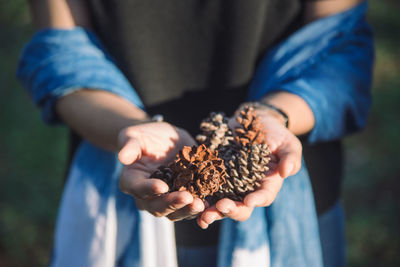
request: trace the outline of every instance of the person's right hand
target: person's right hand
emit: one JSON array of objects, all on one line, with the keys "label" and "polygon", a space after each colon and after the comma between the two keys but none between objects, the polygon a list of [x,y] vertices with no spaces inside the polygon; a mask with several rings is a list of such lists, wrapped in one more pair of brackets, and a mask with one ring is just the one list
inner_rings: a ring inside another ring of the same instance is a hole
[{"label": "person's right hand", "polygon": [[121,191],[133,196],[139,209],[147,211],[155,216],[160,217],[165,216],[171,220],[175,221],[195,216],[204,210],[204,204],[199,198],[193,198],[191,194],[186,191],[168,193],[168,185],[160,179],[150,178],[150,175],[161,165],[166,165],[173,160],[178,152],[185,145],[191,146],[195,144],[194,140],[185,130],[177,128],[165,122],[155,122],[127,127],[120,132],[119,137],[119,141],[121,149],[118,156],[120,161],[125,165],[122,171],[119,183]]},{"label": "person's right hand", "polygon": [[[264,140],[272,152],[271,159],[269,166],[270,170],[265,175],[261,182],[260,188],[246,195],[242,202],[234,201],[228,198],[221,199],[216,204],[209,207],[197,218],[198,225],[204,229],[216,220],[220,220],[226,217],[239,221],[244,221],[250,218],[254,207],[266,207],[272,204],[280,190],[286,177],[293,175],[300,170],[301,164],[302,147],[300,142],[296,136],[285,127],[283,122],[279,120],[267,110],[256,110],[264,129],[266,133]],[[237,124],[236,118],[232,118],[230,121],[231,128],[235,128]]]}]

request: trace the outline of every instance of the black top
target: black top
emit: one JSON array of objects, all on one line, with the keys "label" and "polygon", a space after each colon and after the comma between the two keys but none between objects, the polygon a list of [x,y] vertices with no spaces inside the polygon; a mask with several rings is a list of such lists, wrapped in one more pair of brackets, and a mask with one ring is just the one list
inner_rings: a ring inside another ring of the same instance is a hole
[{"label": "black top", "polygon": [[[236,0],[185,0],[180,1],[150,0],[143,1],[127,0],[86,0],[92,13],[91,17],[95,31],[144,102],[147,110],[150,114],[164,114],[165,120],[186,129],[194,135],[198,133],[199,122],[211,111],[223,111],[229,116],[245,99],[247,88],[254,75],[257,64],[269,48],[301,25],[302,0],[254,0],[250,1]],[[331,207],[338,198],[340,185],[341,167],[341,153],[340,144],[336,142],[313,147],[304,147],[307,163],[311,176],[319,213]],[[178,245],[208,245],[217,243],[218,224],[214,224],[206,231],[201,230],[193,220],[176,223]],[[330,157],[320,157],[327,149]]]},{"label": "black top", "polygon": [[182,1],[148,0],[144,1],[126,0],[87,0],[92,10],[92,19],[95,29],[102,40],[147,106],[162,103],[168,100],[181,97],[184,92],[226,90],[247,85],[253,76],[256,64],[265,51],[284,34],[288,26],[299,13],[300,5],[298,0],[254,0],[250,1],[236,0],[186,0]]}]

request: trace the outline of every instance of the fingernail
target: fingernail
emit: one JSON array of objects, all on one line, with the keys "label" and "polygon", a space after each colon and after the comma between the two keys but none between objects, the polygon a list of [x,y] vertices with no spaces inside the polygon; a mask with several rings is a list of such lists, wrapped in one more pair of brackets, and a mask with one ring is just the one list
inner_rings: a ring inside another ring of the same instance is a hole
[{"label": "fingernail", "polygon": [[203,210],[201,208],[195,207],[197,208],[193,208],[191,211],[191,213],[195,213],[196,214],[201,212]]},{"label": "fingernail", "polygon": [[289,163],[288,167],[287,168],[287,176],[291,175],[292,172],[294,168],[294,164],[293,163]]},{"label": "fingernail", "polygon": [[247,203],[247,206],[251,208],[255,207],[257,203],[256,204],[253,200],[253,202]]},{"label": "fingernail", "polygon": [[203,230],[207,229],[209,225],[207,224],[206,226],[202,227]]},{"label": "fingernail", "polygon": [[163,194],[168,193],[169,189],[167,188],[163,188],[160,190],[161,194]]},{"label": "fingernail", "polygon": [[227,214],[230,212],[230,209],[225,209],[221,210],[222,213]]},{"label": "fingernail", "polygon": [[248,207],[252,208],[256,206],[257,204],[258,203],[254,200],[250,199],[250,197],[246,197],[243,202],[244,202],[244,204]]}]

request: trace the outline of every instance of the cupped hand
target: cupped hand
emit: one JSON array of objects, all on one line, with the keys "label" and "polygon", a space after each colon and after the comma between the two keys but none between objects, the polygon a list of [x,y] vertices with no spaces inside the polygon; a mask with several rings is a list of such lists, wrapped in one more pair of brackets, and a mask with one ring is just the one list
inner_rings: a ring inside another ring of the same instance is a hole
[{"label": "cupped hand", "polygon": [[[276,117],[271,116],[270,112],[262,110],[256,110],[258,114],[266,132],[266,141],[272,153],[269,165],[270,170],[265,175],[259,188],[255,191],[249,194],[244,198],[243,202],[239,202],[226,198],[220,200],[214,205],[208,208],[197,218],[197,222],[200,227],[205,228],[210,224],[217,220],[227,217],[240,221],[246,221],[251,215],[254,207],[265,207],[271,205],[275,199],[283,184],[284,178],[293,175],[298,172],[301,166],[301,161],[302,147],[300,142],[297,137],[290,132]],[[237,124],[235,117],[230,120],[230,126],[235,127]]]},{"label": "cupped hand", "polygon": [[154,122],[128,127],[122,130],[119,135],[119,142],[121,149],[118,155],[120,161],[125,165],[120,176],[119,184],[121,191],[133,196],[139,209],[147,211],[155,216],[160,217],[165,216],[171,220],[179,220],[197,215],[204,210],[204,203],[199,199],[193,198],[191,194],[185,191],[168,193],[168,185],[160,179],[150,178],[151,174],[161,165],[166,165],[173,160],[180,149],[185,145],[191,146],[196,143],[193,139],[185,130],[177,128],[165,122]]}]

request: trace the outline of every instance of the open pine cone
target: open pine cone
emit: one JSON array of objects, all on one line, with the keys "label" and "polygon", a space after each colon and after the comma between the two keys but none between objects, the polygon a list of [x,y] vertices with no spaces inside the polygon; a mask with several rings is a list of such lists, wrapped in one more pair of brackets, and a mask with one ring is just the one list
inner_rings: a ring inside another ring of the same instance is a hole
[{"label": "open pine cone", "polygon": [[255,112],[254,108],[247,106],[241,110],[237,120],[241,127],[235,129],[236,136],[235,141],[244,147],[249,144],[257,143],[258,144],[264,143],[265,137],[265,133],[263,129],[263,126]]},{"label": "open pine cone", "polygon": [[254,191],[258,188],[265,173],[269,169],[268,164],[270,160],[271,151],[265,143],[265,133],[261,122],[252,107],[244,107],[240,112],[237,120],[241,127],[234,128],[236,135],[234,139],[236,141],[228,147],[219,149],[220,155],[224,160],[227,171],[229,175],[224,185],[220,189],[216,195],[220,197],[226,197],[238,201],[242,201],[247,194]]},{"label": "open pine cone", "polygon": [[234,129],[237,136],[233,137],[232,131],[226,129],[228,118],[222,117],[222,113],[211,113],[209,117],[204,120],[201,125],[202,134],[197,137],[197,140],[218,151],[218,156],[223,159],[228,175],[226,179],[226,183],[222,185],[215,195],[217,199],[227,197],[234,200],[242,201],[245,195],[255,190],[259,187],[264,174],[268,169],[268,164],[270,160],[270,151],[268,147],[265,143],[265,133],[261,122],[252,107],[244,107],[240,112],[237,120],[240,126]]},{"label": "open pine cone", "polygon": [[218,113],[212,112],[208,118],[204,119],[200,125],[201,134],[197,135],[196,139],[200,144],[204,144],[212,150],[216,150],[221,146],[228,146],[231,141],[233,140],[233,136],[231,131],[228,126],[228,118],[222,113]]},{"label": "open pine cone", "polygon": [[166,167],[161,167],[150,176],[152,177],[161,179],[167,183],[171,191],[179,191],[186,190],[196,197],[203,199],[208,196],[212,195],[219,190],[220,186],[224,184],[227,176],[224,164],[222,159],[218,158],[218,152],[213,151],[203,145],[190,147],[186,146],[179,153],[174,161]]},{"label": "open pine cone", "polygon": [[252,144],[249,148],[237,150],[235,154],[232,155],[230,159],[225,161],[225,164],[229,174],[225,184],[221,186],[220,190],[218,191],[217,196],[222,197],[226,197],[238,201],[242,201],[247,194],[256,190],[259,186],[265,172],[269,170],[268,166],[267,166],[270,160],[270,151],[266,144]]}]

